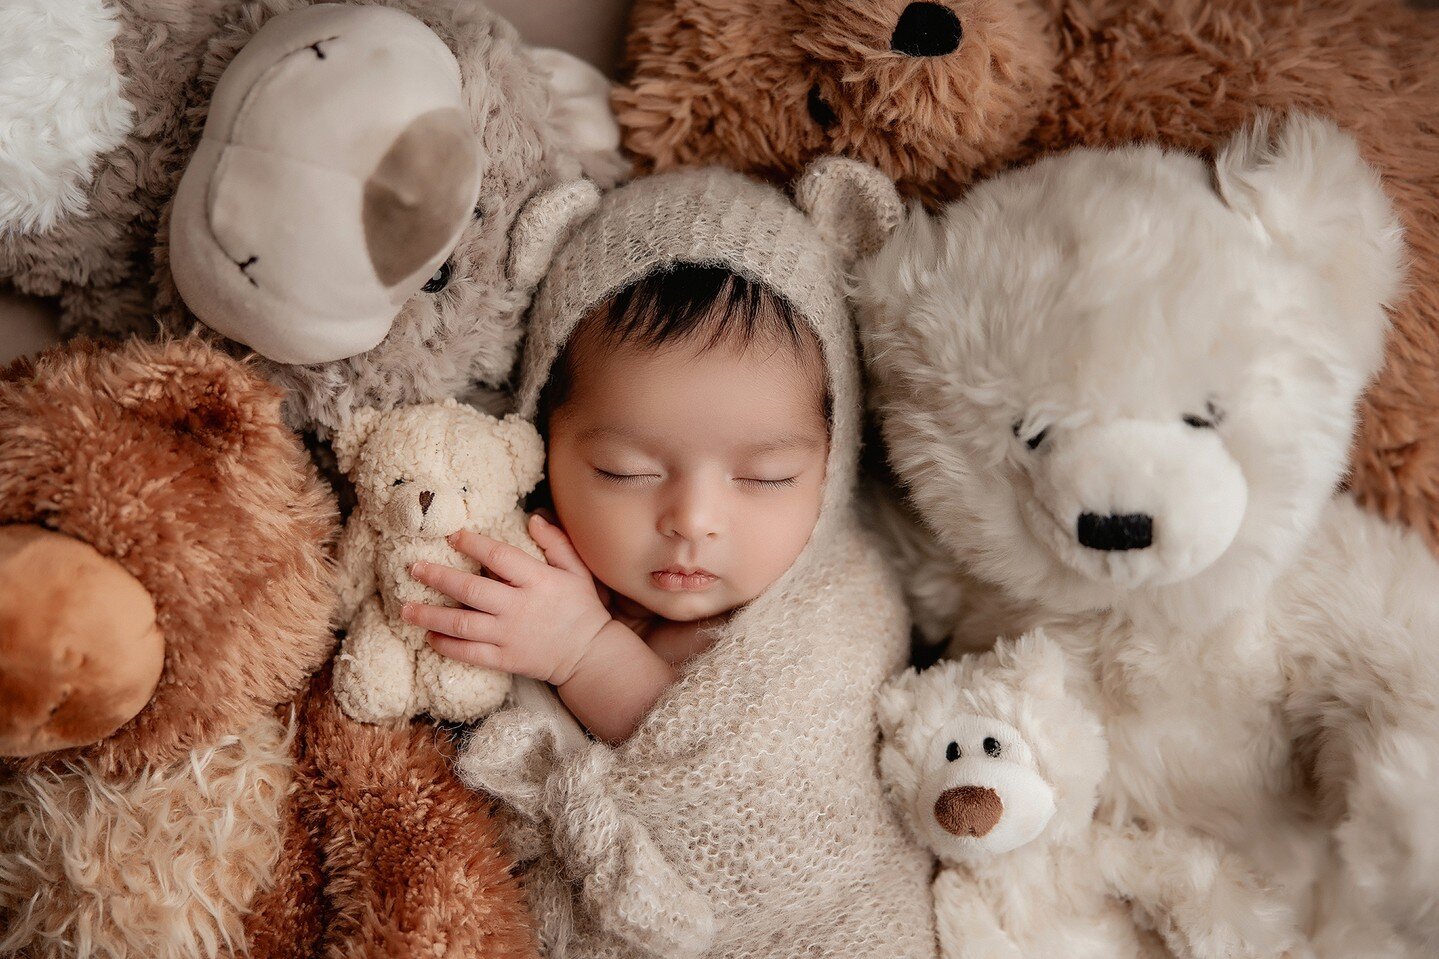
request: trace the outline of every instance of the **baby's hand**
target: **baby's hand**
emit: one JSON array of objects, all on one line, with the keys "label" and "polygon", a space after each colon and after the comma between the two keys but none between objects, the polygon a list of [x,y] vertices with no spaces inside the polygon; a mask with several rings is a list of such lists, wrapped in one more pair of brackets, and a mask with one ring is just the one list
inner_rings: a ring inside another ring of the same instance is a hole
[{"label": "baby's hand", "polygon": [[596,637],[612,618],[600,598],[595,581],[563,530],[537,515],[530,518],[529,530],[548,561],[543,563],[512,546],[474,532],[462,531],[449,538],[452,546],[501,579],[494,579],[431,563],[415,563],[410,570],[414,578],[463,604],[461,609],[407,603],[402,614],[405,621],[431,630],[427,640],[438,653],[460,661],[561,685],[572,676]]}]

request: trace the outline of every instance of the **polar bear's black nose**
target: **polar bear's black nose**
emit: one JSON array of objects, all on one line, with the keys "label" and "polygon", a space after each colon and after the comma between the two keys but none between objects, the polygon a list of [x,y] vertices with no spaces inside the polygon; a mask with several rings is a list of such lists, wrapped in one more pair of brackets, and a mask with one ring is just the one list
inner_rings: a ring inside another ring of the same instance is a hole
[{"label": "polar bear's black nose", "polygon": [[1106,551],[1117,551],[1148,548],[1153,542],[1153,518],[1145,514],[1118,514],[1103,516],[1091,513],[1084,513],[1078,518],[1077,531],[1079,543],[1089,548]]},{"label": "polar bear's black nose", "polygon": [[422,515],[426,514],[433,500],[434,496],[433,492],[427,490],[419,493],[419,499]]},{"label": "polar bear's black nose", "polygon": [[895,52],[916,57],[935,57],[952,53],[959,47],[963,33],[960,22],[956,14],[943,4],[931,2],[915,2],[909,4],[900,15],[891,39],[891,47]]}]

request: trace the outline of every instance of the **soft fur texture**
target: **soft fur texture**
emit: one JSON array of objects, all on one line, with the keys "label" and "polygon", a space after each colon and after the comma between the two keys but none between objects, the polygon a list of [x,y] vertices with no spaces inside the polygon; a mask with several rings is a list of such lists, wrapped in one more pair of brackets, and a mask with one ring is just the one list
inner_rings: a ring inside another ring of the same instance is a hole
[{"label": "soft fur texture", "polygon": [[722,264],[775,289],[813,329],[823,351],[833,409],[824,494],[817,526],[797,562],[759,597],[732,614],[621,746],[589,741],[547,688],[492,716],[474,733],[459,763],[463,778],[503,799],[516,811],[515,841],[529,861],[526,878],[543,941],[552,959],[622,957],[933,956],[927,856],[906,837],[881,793],[876,766],[878,738],[873,709],[878,686],[903,663],[908,629],[896,581],[858,525],[851,496],[858,451],[860,396],[852,329],[840,286],[843,258],[860,248],[834,246],[830,237],[882,237],[887,209],[856,201],[874,173],[842,161],[813,172],[799,188],[800,210],[778,191],[717,168],[637,181],[611,194],[566,245],[536,302],[520,386],[521,411],[531,413],[558,351],[590,309],[630,281],[677,260]]},{"label": "soft fur texture", "polygon": [[[446,950],[512,956],[535,954],[522,900],[487,809],[453,778],[431,729],[372,729],[347,722],[329,697],[327,677],[311,682],[333,647],[334,572],[327,557],[337,528],[333,496],[317,477],[301,443],[280,421],[281,394],[247,366],[194,339],[107,347],[80,340],[0,372],[0,524],[37,524],[83,543],[121,566],[150,596],[165,645],[163,674],[152,697],[135,718],[99,742],[0,762],[0,948],[26,957],[248,956],[269,959],[317,955],[399,957]],[[26,634],[63,612],[24,602],[23,582],[6,581],[0,620]]]},{"label": "soft fur texture", "polygon": [[993,650],[900,675],[882,690],[878,710],[885,741],[880,760],[887,790],[913,833],[939,857],[943,866],[933,885],[941,956],[1048,956],[1137,957],[1155,954],[1154,933],[1175,957],[1276,956],[1298,940],[1292,914],[1272,897],[1234,854],[1189,829],[1095,822],[1094,813],[1107,767],[1107,748],[1101,722],[1067,690],[1064,653],[1041,634],[1030,634]]},{"label": "soft fur texture", "polygon": [[18,122],[5,124],[6,134],[0,149],[0,233],[44,233],[62,217],[83,214],[87,203],[86,191],[96,157],[117,147],[132,130],[134,107],[120,96],[121,80],[115,68],[112,45],[119,28],[114,11],[99,0],[78,0],[60,5],[41,0],[11,0],[0,13],[0,117],[18,118]]},{"label": "soft fur texture", "polygon": [[[1431,955],[1439,942],[1439,870],[1416,871],[1437,857],[1433,770],[1439,762],[1439,654],[1432,641],[1439,570],[1408,533],[1358,515],[1349,497],[1335,498],[1359,393],[1380,362],[1386,316],[1401,279],[1401,233],[1375,177],[1349,138],[1327,122],[1297,116],[1276,129],[1259,124],[1227,145],[1214,164],[1151,147],[1077,152],[984,182],[935,221],[917,215],[861,273],[862,328],[893,465],[925,520],[976,581],[954,639],[960,650],[1049,621],[1066,627],[1053,635],[1095,672],[1094,708],[1106,724],[1112,759],[1101,814],[1203,830],[1242,850],[1285,888],[1314,924],[1315,945],[1323,955]],[[1080,545],[1095,517],[1147,515],[1152,546],[1108,550]]]},{"label": "soft fur texture", "polygon": [[[915,57],[891,50],[892,36],[911,0],[637,0],[615,102],[626,145],[644,171],[716,161],[787,183],[816,156],[837,153],[872,162],[898,181],[906,194],[934,202],[955,199],[972,180],[1067,147],[1148,141],[1212,152],[1259,110],[1304,110],[1331,117],[1356,134],[1366,157],[1381,170],[1407,232],[1414,266],[1412,288],[1396,302],[1387,364],[1364,399],[1349,484],[1364,506],[1413,526],[1439,548],[1439,435],[1432,412],[1439,406],[1439,141],[1439,127],[1414,119],[1439,112],[1439,10],[1390,0],[940,0],[964,30],[959,48],[948,55]],[[810,108],[812,93],[822,100],[833,121],[821,126]]]},{"label": "soft fur texture", "polygon": [[[315,365],[261,364],[267,376],[287,391],[287,420],[293,425],[327,429],[345,423],[349,409],[444,400],[479,383],[493,389],[505,381],[515,361],[522,314],[539,273],[532,266],[537,250],[552,249],[561,223],[522,231],[540,246],[525,248],[510,241],[525,205],[556,191],[567,192],[582,174],[610,184],[625,168],[593,121],[576,123],[576,106],[563,97],[594,97],[595,88],[532,61],[512,27],[479,3],[456,4],[450,0],[375,0],[419,18],[443,40],[459,61],[464,100],[484,157],[479,203],[440,272],[404,304],[381,345],[354,357]],[[177,185],[204,128],[210,97],[223,71],[250,37],[274,16],[312,5],[308,0],[118,0],[114,7],[120,28],[113,46],[125,98],[135,109],[134,133],[96,160],[83,215],[64,217],[43,235],[0,238],[0,278],[29,293],[61,295],[62,322],[70,331],[187,333],[195,324],[176,291],[169,267],[168,211]]]},{"label": "soft fur texture", "polygon": [[453,606],[454,601],[412,579],[408,568],[420,560],[480,573],[479,564],[453,548],[445,538],[464,529],[480,532],[543,558],[526,531],[521,502],[540,480],[544,458],[543,443],[531,423],[514,416],[499,419],[451,401],[390,411],[360,410],[333,440],[339,464],[354,483],[359,503],[348,519],[339,550],[341,618],[349,627],[336,665],[335,694],[346,714],[363,722],[381,722],[426,713],[438,719],[469,722],[489,714],[503,702],[510,688],[510,676],[442,657],[425,642],[426,629],[403,622],[400,608],[409,602]]}]

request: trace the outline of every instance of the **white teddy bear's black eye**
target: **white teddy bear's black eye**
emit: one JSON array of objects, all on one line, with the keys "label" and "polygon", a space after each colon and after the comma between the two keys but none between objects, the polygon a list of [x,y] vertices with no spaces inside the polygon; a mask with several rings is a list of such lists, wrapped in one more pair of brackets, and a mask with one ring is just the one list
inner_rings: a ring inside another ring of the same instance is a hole
[{"label": "white teddy bear's black eye", "polygon": [[392,486],[400,486],[404,484],[406,480],[402,478],[398,478],[393,481]]},{"label": "white teddy bear's black eye", "polygon": [[960,757],[961,753],[960,748],[957,742],[951,742],[947,745],[946,752],[947,761],[952,762],[957,761]]},{"label": "white teddy bear's black eye", "polygon": [[450,262],[446,261],[422,288],[424,292],[431,294],[439,293],[447,287],[451,279],[453,268]]},{"label": "white teddy bear's black eye", "polygon": [[1214,402],[1206,402],[1206,415],[1187,414],[1182,417],[1183,422],[1190,427],[1197,429],[1214,429],[1223,420],[1223,412],[1217,408]]},{"label": "white teddy bear's black eye", "polygon": [[1035,450],[1041,445],[1047,436],[1048,431],[1047,427],[1027,438],[1021,437],[1021,429],[1022,423],[1017,422],[1012,425],[1012,431],[1015,437],[1023,440],[1028,449]]},{"label": "white teddy bear's black eye", "polygon": [[1001,745],[997,739],[993,737],[986,737],[983,742],[983,747],[986,754],[993,758],[997,758],[1001,752]]}]

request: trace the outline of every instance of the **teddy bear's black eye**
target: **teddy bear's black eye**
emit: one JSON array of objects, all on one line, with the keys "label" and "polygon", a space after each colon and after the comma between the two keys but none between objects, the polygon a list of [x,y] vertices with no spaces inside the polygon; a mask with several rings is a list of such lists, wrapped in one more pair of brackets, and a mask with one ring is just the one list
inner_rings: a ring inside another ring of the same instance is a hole
[{"label": "teddy bear's black eye", "polygon": [[406,480],[402,478],[398,478],[393,481],[392,486],[398,487],[404,484]]},{"label": "teddy bear's black eye", "polygon": [[1048,431],[1047,427],[1034,434],[1026,439],[1021,436],[1021,431],[1022,423],[1017,422],[1012,425],[1012,431],[1016,438],[1023,439],[1028,449],[1035,450],[1041,445],[1047,436]]},{"label": "teddy bear's black eye", "polygon": [[462,487],[462,494],[467,494],[468,492],[468,486],[466,485]]},{"label": "teddy bear's black eye", "polygon": [[1202,416],[1193,414],[1186,414],[1182,419],[1185,424],[1196,429],[1214,429],[1223,420],[1223,414],[1212,401],[1206,403],[1206,415]]},{"label": "teddy bear's black eye", "polygon": [[453,268],[450,262],[446,261],[422,288],[424,292],[431,294],[439,293],[447,287],[451,279]]},{"label": "teddy bear's black eye", "polygon": [[960,748],[957,742],[950,742],[946,749],[946,755],[947,761],[952,762],[957,761],[960,757],[961,753]]},{"label": "teddy bear's black eye", "polygon": [[983,747],[986,754],[993,758],[997,758],[1001,752],[1001,745],[997,739],[993,737],[986,737],[983,742]]},{"label": "teddy bear's black eye", "polygon": [[819,86],[815,85],[810,89],[807,99],[807,108],[811,117],[821,129],[828,129],[837,122],[837,116],[834,110],[823,98]]}]

